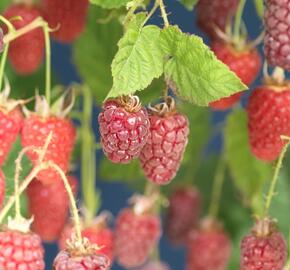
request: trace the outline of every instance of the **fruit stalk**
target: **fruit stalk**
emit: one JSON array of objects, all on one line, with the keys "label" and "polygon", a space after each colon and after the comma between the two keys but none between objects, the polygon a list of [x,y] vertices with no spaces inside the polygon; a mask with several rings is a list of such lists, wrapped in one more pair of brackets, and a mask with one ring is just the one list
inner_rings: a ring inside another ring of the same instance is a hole
[{"label": "fruit stalk", "polygon": [[45,93],[46,99],[48,103],[49,104],[50,104],[51,94],[50,96],[51,88],[51,47],[50,40],[49,27],[47,23],[45,22],[43,29],[45,40],[45,44],[46,62],[46,78]]},{"label": "fruit stalk", "polygon": [[234,27],[234,38],[237,42],[238,41],[240,40],[240,30],[242,19],[243,12],[246,2],[246,0],[240,0],[237,11],[235,18]]},{"label": "fruit stalk", "polygon": [[166,28],[170,26],[170,23],[169,23],[165,7],[163,0],[157,0],[159,1],[159,5],[160,7],[161,13],[164,23],[164,27]]}]

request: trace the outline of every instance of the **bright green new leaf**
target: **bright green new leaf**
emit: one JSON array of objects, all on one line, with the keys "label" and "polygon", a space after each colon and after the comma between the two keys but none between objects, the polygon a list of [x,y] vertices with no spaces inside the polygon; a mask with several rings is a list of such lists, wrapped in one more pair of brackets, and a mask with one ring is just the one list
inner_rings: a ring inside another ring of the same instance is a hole
[{"label": "bright green new leaf", "polygon": [[124,6],[129,2],[132,0],[90,0],[91,3],[102,7],[103,8],[111,9],[118,8],[122,6]]},{"label": "bright green new leaf", "polygon": [[236,187],[241,191],[245,198],[251,201],[258,195],[260,194],[264,186],[265,182],[271,178],[271,166],[256,159],[251,153],[248,139],[247,116],[243,110],[234,111],[228,118],[225,129],[225,150],[227,162]]},{"label": "bright green new leaf", "polygon": [[160,33],[161,31],[159,27],[152,25],[141,27],[146,17],[146,13],[139,13],[132,21],[129,25],[127,31],[122,39],[118,42],[119,49],[112,63],[113,87],[107,97],[113,97],[132,94],[138,90],[142,90],[149,86],[153,79],[160,77],[163,72],[163,54],[160,48]]},{"label": "bright green new leaf", "polygon": [[80,38],[75,42],[73,50],[74,61],[81,76],[91,89],[96,97],[98,103],[101,103],[104,99],[112,86],[112,82],[110,66],[111,63],[117,50],[117,45],[116,45],[122,34],[122,28],[116,19],[107,24],[98,24],[96,19],[104,18],[107,16],[106,12],[96,7],[91,7],[86,29]]},{"label": "bright green new leaf", "polygon": [[161,34],[161,45],[168,60],[165,65],[164,70],[166,79],[168,83],[176,93],[180,97],[193,103],[198,105],[205,106],[211,102],[231,95],[237,92],[247,89],[247,88],[240,80],[227,66],[217,59],[213,52],[203,43],[202,39],[194,35],[189,35],[181,32],[177,26],[172,26],[163,30]]},{"label": "bright green new leaf", "polygon": [[199,0],[180,0],[181,3],[189,10],[193,10],[194,6],[198,3]]},{"label": "bright green new leaf", "polygon": [[255,5],[257,13],[260,17],[263,17],[264,11],[264,1],[262,0],[254,0]]}]

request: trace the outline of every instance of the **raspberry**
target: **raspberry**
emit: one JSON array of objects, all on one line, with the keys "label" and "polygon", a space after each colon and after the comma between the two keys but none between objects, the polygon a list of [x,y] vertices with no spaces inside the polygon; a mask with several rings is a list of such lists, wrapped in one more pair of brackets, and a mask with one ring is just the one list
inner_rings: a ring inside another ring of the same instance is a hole
[{"label": "raspberry", "polygon": [[[43,241],[52,242],[56,240],[60,235],[63,229],[68,218],[69,212],[69,200],[62,180],[57,180],[50,185],[45,185],[36,179],[27,187],[28,203],[29,214],[33,217],[32,229],[41,237]],[[75,178],[69,177],[70,184],[72,187],[77,185]]]},{"label": "raspberry", "polygon": [[129,98],[129,101],[119,100],[110,100],[105,103],[103,107],[103,111],[99,115],[100,134],[104,152],[111,161],[115,163],[129,163],[131,160],[139,157],[141,151],[147,140],[149,132],[149,122],[147,113],[145,109],[141,107],[136,97]]},{"label": "raspberry", "polygon": [[163,114],[157,113],[159,114],[152,113],[149,118],[150,122],[150,133],[147,142],[140,155],[140,161],[145,174],[148,179],[153,182],[160,185],[168,184],[175,176],[180,166],[188,140],[189,128],[189,123],[187,117],[177,112],[171,108],[168,113]]},{"label": "raspberry", "polygon": [[217,27],[225,33],[227,22],[230,22],[236,11],[239,1],[237,0],[199,0],[196,8],[197,12],[197,23],[199,27],[213,39],[218,38],[215,27]]},{"label": "raspberry", "polygon": [[290,112],[289,108],[290,104],[290,88],[285,87],[285,89],[271,86],[261,86],[253,91],[249,99],[248,108],[247,106],[248,119],[249,139],[252,152],[257,158],[267,161],[272,161],[278,157],[285,143],[280,137],[282,135],[290,136],[290,127],[289,123],[290,119]]},{"label": "raspberry", "polygon": [[0,232],[0,269],[11,269],[40,270],[44,270],[45,266],[44,259],[44,252],[43,248],[41,244],[41,240],[39,236],[33,233],[24,233],[16,231],[5,230]]},{"label": "raspberry", "polygon": [[[35,114],[31,114],[28,118],[25,119],[22,131],[22,143],[23,147],[31,146],[38,147],[42,147],[51,131],[52,133],[52,139],[49,145],[46,153],[44,159],[46,161],[50,160],[60,167],[65,172],[67,172],[71,155],[75,140],[76,132],[71,120],[54,116],[42,117]],[[42,171],[37,175],[37,179],[41,181],[44,184],[50,184],[61,178],[59,175],[54,169],[47,169]],[[33,151],[29,151],[28,154],[29,159],[36,165],[38,161],[38,154]]]},{"label": "raspberry", "polygon": [[[38,69],[42,62],[44,54],[45,45],[43,32],[41,28],[37,28],[11,42],[9,49],[9,59],[13,67],[18,74],[25,75],[33,73]],[[22,28],[31,22],[38,17],[41,17],[41,13],[36,7],[23,4],[16,4],[8,7],[4,13],[4,16],[9,19],[20,16],[23,19],[19,20],[12,20],[11,22],[16,29]]]},{"label": "raspberry", "polygon": [[1,170],[0,168],[0,209],[4,201],[5,197],[5,177],[2,171]]},{"label": "raspberry", "polygon": [[265,0],[265,6],[266,4],[264,19],[266,32],[264,42],[264,48],[265,54],[269,64],[275,66],[279,66],[284,69],[290,71],[290,42],[289,44],[290,36],[290,22],[289,18],[290,8],[290,0]]},{"label": "raspberry", "polygon": [[183,244],[186,242],[189,231],[195,226],[198,220],[200,211],[200,195],[197,189],[189,186],[187,187],[183,187],[176,190],[172,193],[169,199],[169,206],[166,221],[166,225],[165,230],[169,238],[173,243],[178,244]]},{"label": "raspberry", "polygon": [[11,110],[8,110],[0,104],[0,165],[3,165],[4,162],[11,149],[14,142],[15,142],[18,135],[22,127],[23,121],[23,116],[19,108],[17,107]]},{"label": "raspberry", "polygon": [[144,266],[139,269],[140,270],[170,270],[170,267],[166,264],[162,262],[157,261],[155,262],[150,262],[148,263]]},{"label": "raspberry", "polygon": [[71,255],[68,251],[61,251],[54,260],[53,267],[54,270],[109,270],[110,268],[110,262],[106,256],[102,255],[93,254],[85,255],[79,255],[75,256]]},{"label": "raspberry", "polygon": [[250,234],[244,237],[241,243],[241,270],[280,270],[284,269],[287,257],[287,249],[285,240],[283,236],[275,227],[272,221],[268,219],[264,219],[257,222]]},{"label": "raspberry", "polygon": [[[83,228],[82,232],[82,236],[88,239],[91,244],[95,244],[99,246],[100,247],[97,251],[98,254],[101,254],[106,255],[112,262],[113,256],[113,232],[103,224],[94,224]],[[68,224],[64,229],[59,240],[59,248],[61,249],[65,249],[66,244],[67,240],[71,238],[73,231],[73,226],[72,224]]]},{"label": "raspberry", "polygon": [[[261,58],[258,51],[255,49],[247,49],[240,51],[235,49],[230,45],[219,41],[215,41],[212,46],[212,49],[219,60],[228,66],[241,80],[245,84],[249,86],[256,78],[260,70],[261,64]],[[228,109],[238,102],[242,94],[243,93],[237,93],[233,95],[219,100],[214,102],[210,103],[210,107],[219,110],[224,110]]]},{"label": "raspberry", "polygon": [[89,3],[88,0],[77,0],[79,1],[71,0],[61,0],[63,1],[55,0],[42,0],[42,8],[45,18],[49,24],[50,27],[58,30],[52,32],[52,37],[57,41],[65,43],[69,43],[75,40],[81,34],[84,29],[85,25],[87,12]]},{"label": "raspberry", "polygon": [[122,210],[119,214],[116,220],[115,239],[115,253],[118,262],[122,267],[126,268],[130,268],[137,267],[143,264],[147,259],[154,247],[157,243],[159,239],[161,232],[161,228],[160,221],[159,217],[153,214],[147,213],[136,214],[132,209],[127,208]]},{"label": "raspberry", "polygon": [[230,257],[231,249],[231,243],[229,238],[220,225],[213,220],[209,219],[204,219],[201,224],[201,228],[198,230],[192,231],[189,238],[187,250],[188,254],[187,263],[187,270],[222,270],[227,269],[227,265]]}]

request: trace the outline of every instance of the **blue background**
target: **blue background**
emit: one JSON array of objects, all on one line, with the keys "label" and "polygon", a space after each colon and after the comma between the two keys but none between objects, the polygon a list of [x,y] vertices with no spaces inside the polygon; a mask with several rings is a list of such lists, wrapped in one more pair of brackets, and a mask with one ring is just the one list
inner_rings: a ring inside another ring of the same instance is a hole
[{"label": "blue background", "polygon": [[[76,81],[80,81],[79,77],[72,62],[71,55],[71,47],[55,43],[54,42],[52,56],[54,73],[58,75],[61,82],[66,85]],[[126,205],[127,199],[133,193],[127,187],[121,184],[110,183],[106,183],[98,179],[97,186],[102,190],[102,209],[109,209],[115,216],[121,208]],[[168,0],[166,3],[169,14],[170,23],[179,25],[181,29],[185,32],[197,34],[204,37],[206,43],[207,41],[205,35],[198,30],[195,24],[195,17],[194,12],[187,11],[181,4],[176,1]],[[161,258],[169,264],[172,270],[179,270],[184,269],[185,255],[184,249],[178,249],[171,247],[169,242],[163,237],[160,242]],[[244,16],[248,29],[250,37],[255,38],[260,34],[262,27],[261,22],[257,17],[253,4],[253,1],[248,1],[245,11]],[[46,245],[46,270],[51,269],[52,262],[57,253],[57,249],[55,245]],[[214,151],[218,151],[221,143],[221,138],[218,137],[209,144],[210,150]],[[216,124],[224,119],[227,113],[213,113],[213,124]],[[152,21],[152,23],[161,24],[161,20],[159,16],[155,16]],[[112,269],[114,270],[123,269],[116,265],[114,265]]]}]

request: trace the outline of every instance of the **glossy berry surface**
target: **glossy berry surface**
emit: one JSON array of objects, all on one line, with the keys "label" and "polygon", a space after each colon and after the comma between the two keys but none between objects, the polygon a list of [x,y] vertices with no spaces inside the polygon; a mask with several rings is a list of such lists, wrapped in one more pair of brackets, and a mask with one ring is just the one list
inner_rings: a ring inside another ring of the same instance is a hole
[{"label": "glossy berry surface", "polygon": [[[49,185],[45,185],[41,182],[36,179],[30,183],[27,189],[28,201],[28,211],[30,215],[33,219],[32,227],[33,231],[39,235],[43,241],[52,242],[58,239],[67,221],[69,214],[69,200],[62,180],[57,180],[53,183]],[[69,179],[71,186],[76,186],[76,179],[71,177],[67,179]]]},{"label": "glossy berry surface", "polygon": [[290,10],[290,0],[266,0],[265,3],[266,8],[265,9],[264,19],[266,32],[264,42],[264,50],[269,64],[275,66],[279,66],[284,69],[290,71],[290,22],[289,18]]},{"label": "glossy berry surface", "polygon": [[[246,50],[240,52],[236,50],[229,45],[222,42],[217,41],[212,44],[212,49],[218,59],[228,66],[241,80],[244,84],[248,86],[254,82],[259,73],[261,66],[261,57],[256,49]],[[237,93],[233,95],[219,100],[211,103],[210,104],[211,107],[218,110],[225,110],[230,108],[240,100],[242,93]]]},{"label": "glossy berry surface", "polygon": [[[9,49],[9,59],[14,69],[18,74],[25,75],[33,73],[37,70],[41,64],[43,60],[44,53],[45,47],[44,36],[43,32],[41,28],[37,28],[11,42]],[[36,7],[23,4],[13,4],[7,8],[4,12],[4,16],[8,19],[15,17],[21,17],[21,19],[13,20],[11,22],[16,29],[22,28],[37,18],[42,16],[41,12]]]},{"label": "glossy berry surface", "polygon": [[21,130],[23,122],[23,116],[21,111],[18,107],[10,111],[8,111],[0,106],[0,165],[4,165],[3,164],[12,147],[14,142],[15,142],[17,137]]},{"label": "glossy berry surface", "polygon": [[138,158],[142,149],[146,143],[149,133],[149,119],[146,110],[143,108],[135,112],[130,112],[126,110],[124,106],[120,105],[116,100],[111,100],[104,103],[103,110],[99,115],[98,121],[99,120],[101,139],[103,150],[109,160],[115,163],[129,163],[133,159]]},{"label": "glossy berry surface", "polygon": [[95,254],[83,256],[74,256],[70,255],[70,253],[66,251],[60,251],[56,258],[55,259],[53,265],[53,269],[56,270],[109,270],[110,268],[110,262],[107,257],[103,255],[99,255]]},{"label": "glossy berry surface", "polygon": [[122,267],[127,268],[132,268],[140,266],[147,260],[151,252],[158,241],[161,233],[161,229],[160,220],[158,216],[151,214],[136,214],[130,209],[124,209],[118,216],[116,221],[115,238],[115,254],[117,261]]},{"label": "glossy berry surface", "polygon": [[63,1],[55,0],[42,0],[41,3],[44,16],[48,23],[50,27],[57,30],[51,33],[53,38],[58,41],[65,43],[69,43],[75,40],[81,34],[84,29],[86,21],[86,17],[89,4],[88,0],[77,0],[79,1],[71,0],[61,0]]},{"label": "glossy berry surface", "polygon": [[6,187],[5,181],[5,177],[1,169],[0,170],[0,210],[1,208],[1,207],[4,201],[6,192],[5,191],[5,185]]},{"label": "glossy berry surface", "polygon": [[212,38],[214,39],[218,38],[215,27],[217,27],[224,32],[227,24],[234,15],[238,5],[239,1],[237,0],[199,0],[196,8],[197,12],[197,23],[200,28]]},{"label": "glossy berry surface", "polygon": [[[75,141],[76,132],[71,120],[51,116],[46,118],[42,118],[35,114],[31,114],[24,122],[21,137],[23,147],[31,146],[38,147],[43,147],[48,136],[52,131],[52,138],[45,155],[44,161],[50,160],[60,167],[65,172],[67,172],[71,155]],[[61,178],[59,175],[54,169],[49,168],[41,171],[36,177],[44,184],[50,184]],[[36,165],[39,157],[38,154],[29,150],[28,155],[29,159]]]},{"label": "glossy berry surface", "polygon": [[41,244],[41,240],[39,236],[35,234],[31,233],[27,233],[27,234],[15,231],[7,231],[9,230],[0,232],[0,269],[10,270],[11,269],[16,270],[20,269],[31,270],[45,270],[44,255],[44,250]]},{"label": "glossy berry surface", "polygon": [[274,91],[271,87],[261,86],[253,91],[250,97],[247,109],[248,115],[248,121],[249,139],[252,152],[257,158],[267,161],[275,160],[279,155],[285,143],[280,137],[281,135],[290,136],[290,88],[280,92]]},{"label": "glossy berry surface", "polygon": [[190,186],[179,188],[172,193],[169,199],[169,206],[167,211],[165,231],[170,240],[175,244],[184,244],[186,241],[189,233],[194,227],[197,224],[200,212],[200,208],[201,200],[198,190]]},{"label": "glossy berry surface", "polygon": [[150,115],[150,134],[146,144],[141,153],[140,160],[144,173],[149,180],[160,185],[168,184],[175,176],[180,166],[188,140],[189,130],[189,123],[186,116],[178,113],[174,113],[166,116]]}]

